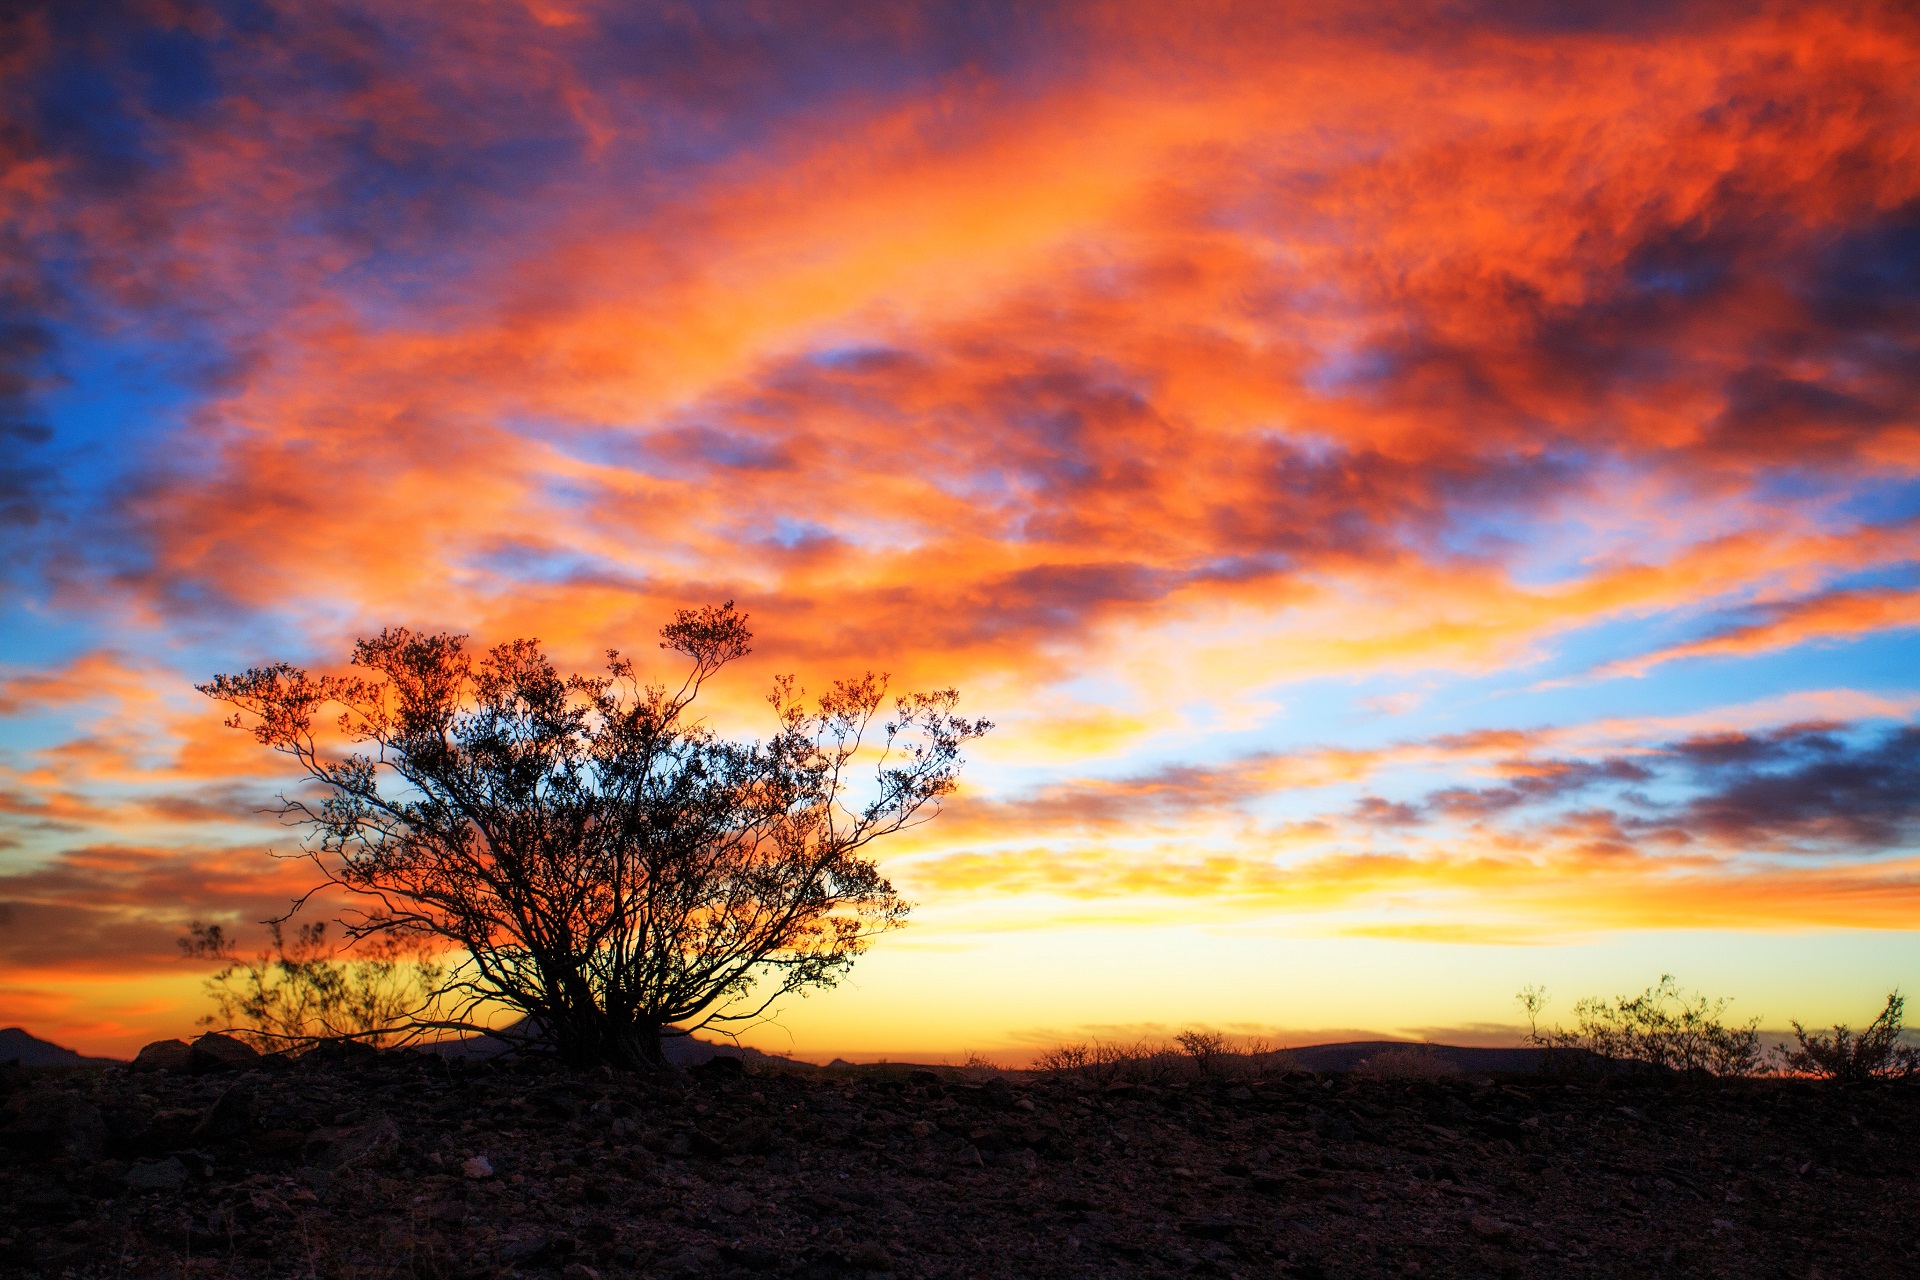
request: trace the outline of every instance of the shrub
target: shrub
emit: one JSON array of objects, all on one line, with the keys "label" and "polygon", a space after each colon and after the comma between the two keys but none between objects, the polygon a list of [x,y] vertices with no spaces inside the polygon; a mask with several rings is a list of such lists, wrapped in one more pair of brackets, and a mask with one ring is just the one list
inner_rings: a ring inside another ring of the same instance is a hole
[{"label": "shrub", "polygon": [[1293,1063],[1285,1051],[1275,1051],[1267,1041],[1253,1037],[1235,1045],[1223,1034],[1190,1028],[1177,1034],[1172,1044],[1142,1040],[1129,1045],[1093,1041],[1064,1044],[1041,1052],[1034,1060],[1033,1069],[1076,1077],[1098,1088],[1115,1083],[1161,1084],[1184,1080],[1246,1078],[1288,1070]]},{"label": "shrub", "polygon": [[1081,1071],[1088,1066],[1092,1059],[1092,1052],[1085,1042],[1058,1046],[1041,1052],[1035,1059],[1034,1066],[1037,1070],[1053,1072]]},{"label": "shrub", "polygon": [[1699,994],[1686,998],[1670,974],[1636,997],[1584,998],[1575,1005],[1575,1030],[1541,1029],[1537,1020],[1546,1003],[1546,992],[1537,988],[1523,989],[1518,998],[1530,1021],[1529,1042],[1552,1051],[1585,1054],[1617,1063],[1635,1064],[1650,1070],[1702,1073],[1720,1076],[1750,1076],[1762,1070],[1757,1018],[1743,1025],[1729,1026],[1725,1020],[1728,999],[1709,1000]]},{"label": "shrub", "polygon": [[1190,1028],[1177,1033],[1175,1042],[1183,1053],[1189,1058],[1200,1075],[1207,1076],[1213,1075],[1220,1060],[1227,1052],[1225,1037],[1218,1033]]},{"label": "shrub", "polygon": [[337,959],[324,922],[304,924],[289,941],[278,921],[269,925],[270,947],[250,958],[239,955],[221,925],[194,922],[180,946],[190,958],[221,960],[224,966],[205,983],[219,1012],[201,1020],[202,1025],[228,1032],[265,1051],[299,1048],[325,1040],[356,1040],[382,1047],[415,1037],[422,1013],[430,1008],[445,973],[444,967],[424,953],[408,954],[395,939],[375,939],[350,959]]},{"label": "shrub", "polygon": [[1885,1007],[1872,1023],[1856,1034],[1843,1024],[1834,1026],[1831,1034],[1809,1033],[1797,1020],[1790,1023],[1799,1046],[1797,1050],[1778,1050],[1785,1068],[1793,1072],[1841,1081],[1912,1077],[1920,1068],[1920,1050],[1900,1042],[1903,1021],[1904,999],[1897,990],[1889,994]]}]

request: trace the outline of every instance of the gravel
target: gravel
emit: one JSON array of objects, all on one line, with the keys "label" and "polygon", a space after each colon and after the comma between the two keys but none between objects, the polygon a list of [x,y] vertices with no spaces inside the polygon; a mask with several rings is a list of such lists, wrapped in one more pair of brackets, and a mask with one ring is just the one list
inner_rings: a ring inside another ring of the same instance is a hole
[{"label": "gravel", "polygon": [[372,1054],[276,1060],[200,1074],[90,1067],[0,1070],[0,1274],[27,1276],[354,1277],[900,1276],[1576,1276],[1827,1277],[1920,1274],[1914,1145],[1920,1086],[1839,1087],[1800,1081],[1559,1080],[1535,1075],[1400,1081],[1302,1073],[1111,1086],[1075,1076],[900,1068],[705,1070],[664,1080],[547,1067]]}]

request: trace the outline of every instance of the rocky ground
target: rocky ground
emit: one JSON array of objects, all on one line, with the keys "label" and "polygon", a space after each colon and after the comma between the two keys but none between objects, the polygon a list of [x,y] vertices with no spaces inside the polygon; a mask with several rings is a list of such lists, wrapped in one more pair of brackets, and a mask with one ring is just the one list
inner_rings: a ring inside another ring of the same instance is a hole
[{"label": "rocky ground", "polygon": [[1080,1077],[868,1067],[842,1071],[708,1067],[671,1081],[370,1052],[141,1072],[123,1067],[15,1070],[0,1075],[0,1273],[25,1276],[130,1277],[1054,1276],[1187,1273],[1212,1276],[1623,1276],[1858,1277],[1920,1274],[1914,1140],[1920,1086],[1837,1088],[1798,1082],[1561,1081],[1543,1077],[1406,1079],[1246,1072],[1143,1085]]}]

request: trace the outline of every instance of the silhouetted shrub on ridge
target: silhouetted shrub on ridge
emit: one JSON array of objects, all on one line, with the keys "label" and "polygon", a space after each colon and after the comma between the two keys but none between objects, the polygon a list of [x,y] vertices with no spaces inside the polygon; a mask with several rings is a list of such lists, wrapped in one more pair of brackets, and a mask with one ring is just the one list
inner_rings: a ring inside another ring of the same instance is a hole
[{"label": "silhouetted shrub on ridge", "polygon": [[1920,1071],[1920,1049],[1901,1043],[1904,999],[1897,990],[1889,994],[1884,1010],[1864,1029],[1856,1034],[1843,1024],[1835,1025],[1831,1034],[1809,1033],[1797,1020],[1790,1023],[1799,1046],[1797,1050],[1782,1049],[1777,1052],[1785,1068],[1791,1072],[1841,1081],[1856,1081],[1911,1077]]},{"label": "silhouetted shrub on ridge", "polygon": [[1254,1037],[1235,1045],[1223,1034],[1191,1027],[1178,1033],[1171,1044],[1144,1040],[1128,1045],[1093,1041],[1062,1044],[1039,1053],[1034,1060],[1033,1069],[1077,1077],[1098,1088],[1113,1084],[1159,1084],[1208,1079],[1240,1079],[1282,1073],[1292,1068],[1291,1056]]},{"label": "silhouetted shrub on ridge", "polygon": [[1529,1043],[1547,1050],[1549,1065],[1564,1068],[1581,1064],[1625,1064],[1656,1072],[1667,1071],[1724,1076],[1750,1076],[1764,1072],[1756,1018],[1743,1025],[1728,1025],[1724,1016],[1729,999],[1710,1000],[1697,993],[1690,999],[1681,992],[1673,975],[1667,974],[1640,995],[1613,999],[1585,998],[1575,1004],[1575,1029],[1541,1028],[1537,1019],[1548,1001],[1544,990],[1528,987],[1517,996],[1530,1021]]},{"label": "silhouetted shrub on ridge", "polygon": [[289,941],[280,922],[269,923],[270,948],[250,958],[239,955],[222,926],[195,921],[179,944],[189,958],[220,960],[224,966],[205,983],[219,1010],[200,1024],[234,1035],[262,1051],[298,1049],[326,1040],[353,1040],[381,1047],[412,1038],[418,1024],[432,1007],[446,972],[445,967],[426,953],[408,951],[394,938],[373,938],[356,954],[342,961],[328,941],[326,922],[303,924]]}]

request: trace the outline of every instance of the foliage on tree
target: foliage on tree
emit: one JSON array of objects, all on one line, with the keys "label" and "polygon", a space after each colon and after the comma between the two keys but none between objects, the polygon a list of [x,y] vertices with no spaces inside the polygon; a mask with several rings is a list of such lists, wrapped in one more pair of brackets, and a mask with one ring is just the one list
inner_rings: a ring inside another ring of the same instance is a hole
[{"label": "foliage on tree", "polygon": [[217,677],[200,690],[237,708],[229,723],[295,760],[319,797],[283,799],[283,817],[308,829],[304,850],[327,887],[356,904],[341,917],[350,938],[434,939],[457,958],[437,991],[449,1004],[436,1026],[470,1030],[487,1007],[517,1010],[530,1032],[574,1063],[662,1067],[661,1036],[756,1020],[782,996],[834,984],[878,933],[902,924],[909,909],[863,851],[875,840],[932,818],[955,786],[965,744],[992,726],[958,717],[953,689],[895,697],[874,744],[866,741],[887,700],[885,675],[838,682],[811,704],[790,678],[778,678],[770,695],[776,730],[765,742],[721,739],[690,711],[709,678],[750,651],[747,619],[728,604],[676,613],[660,644],[691,664],[678,688],[639,682],[632,661],[609,649],[605,676],[561,675],[533,639],[511,641],[472,658],[463,637],[391,628],[355,644],[351,664],[367,675],[316,675],[283,663]]},{"label": "foliage on tree", "polygon": [[1847,1082],[1910,1077],[1920,1072],[1920,1050],[1901,1042],[1905,998],[1897,990],[1889,994],[1884,1009],[1866,1028],[1856,1034],[1843,1024],[1835,1026],[1830,1034],[1809,1032],[1797,1020],[1790,1023],[1799,1048],[1781,1051],[1781,1058],[1788,1071]]},{"label": "foliage on tree", "polygon": [[1611,1000],[1589,997],[1575,1003],[1575,1029],[1541,1028],[1538,1020],[1548,1000],[1540,988],[1524,988],[1518,998],[1530,1022],[1529,1043],[1548,1049],[1656,1070],[1704,1073],[1720,1076],[1753,1075],[1762,1068],[1757,1018],[1743,1025],[1728,1025],[1725,1019],[1728,999],[1709,1000],[1697,993],[1689,1000],[1670,973],[1639,995]]},{"label": "foliage on tree", "polygon": [[289,941],[282,921],[269,922],[269,948],[245,958],[221,925],[195,922],[180,947],[190,958],[220,960],[224,966],[205,983],[218,1011],[201,1024],[230,1033],[265,1051],[298,1048],[326,1040],[354,1040],[381,1047],[414,1038],[446,974],[445,966],[430,956],[406,952],[399,938],[373,939],[348,959],[339,959],[327,936],[327,922],[315,921],[299,926]]}]

